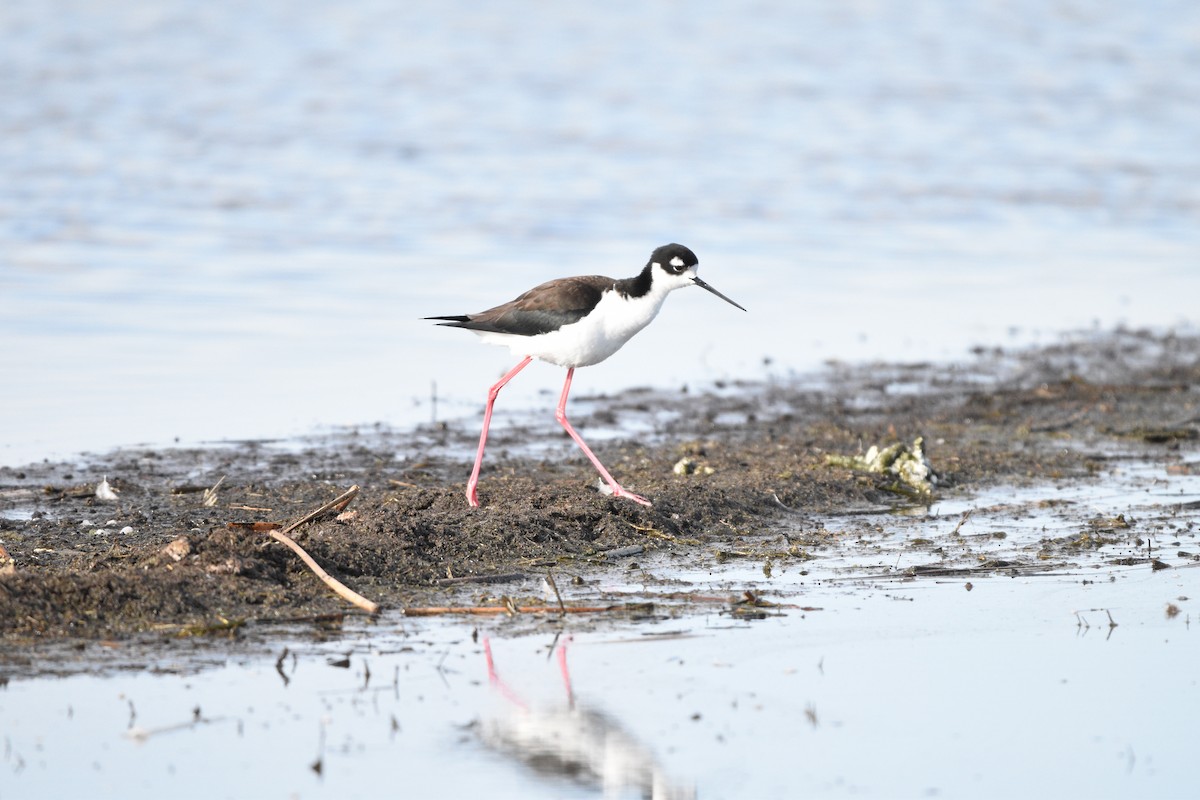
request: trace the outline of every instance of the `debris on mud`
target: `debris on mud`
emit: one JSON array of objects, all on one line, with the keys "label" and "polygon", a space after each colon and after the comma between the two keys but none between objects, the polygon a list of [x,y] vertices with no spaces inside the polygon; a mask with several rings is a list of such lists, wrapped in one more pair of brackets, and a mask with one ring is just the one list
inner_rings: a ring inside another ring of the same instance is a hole
[{"label": "debris on mud", "polygon": [[938,478],[924,452],[924,438],[918,435],[910,445],[898,442],[883,448],[873,444],[863,456],[846,456],[833,454],[826,456],[826,463],[832,466],[839,466],[885,476],[889,479],[882,487],[889,491],[917,498],[931,498]]},{"label": "debris on mud", "polygon": [[[1034,545],[1005,542],[1003,529],[965,535],[961,519],[929,520],[920,534],[895,543],[881,512],[928,513],[926,444],[938,468],[937,494],[1101,479],[1116,453],[1165,475],[1186,475],[1200,459],[1200,338],[1120,332],[1022,352],[982,351],[968,364],[833,366],[818,380],[773,380],[687,393],[636,391],[601,400],[580,428],[635,421],[654,435],[610,440],[598,450],[621,482],[653,500],[649,508],[597,493],[591,468],[551,426],[530,446],[528,429],[497,427],[476,510],[462,498],[476,430],[474,420],[401,432],[373,426],[285,444],[248,442],[199,448],[133,449],[0,470],[0,639],[101,638],[147,633],[169,636],[230,635],[246,626],[337,619],[356,614],[272,535],[275,526],[361,487],[352,510],[316,519],[294,532],[296,543],[329,573],[384,609],[502,606],[486,588],[515,576],[557,576],[557,587],[586,588],[608,571],[646,570],[653,559],[750,559],[764,570],[806,569],[832,547],[851,546],[862,575],[881,569],[966,575],[988,570],[1035,570],[1092,552],[1170,565],[1180,561],[1158,543],[1179,540],[1178,552],[1194,552],[1194,507],[1159,525],[1117,516],[1096,519],[1066,504],[1057,509],[1070,531],[1042,537]],[[883,477],[837,455],[861,450],[862,442],[913,442],[874,452]],[[614,605],[582,594],[565,602],[581,608]],[[513,609],[564,601],[551,597],[512,600]],[[897,495],[895,470],[917,480]],[[775,613],[759,604],[742,604],[737,614]],[[976,529],[994,518],[983,508],[971,520]]]}]

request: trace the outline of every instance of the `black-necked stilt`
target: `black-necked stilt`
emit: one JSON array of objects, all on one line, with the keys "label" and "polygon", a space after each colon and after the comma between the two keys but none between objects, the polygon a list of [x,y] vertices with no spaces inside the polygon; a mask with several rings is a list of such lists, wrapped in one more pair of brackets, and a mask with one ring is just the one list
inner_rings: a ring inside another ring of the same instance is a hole
[{"label": "black-necked stilt", "polygon": [[477,485],[494,403],[500,390],[535,357],[568,369],[556,414],[556,418],[608,483],[614,496],[627,498],[647,506],[648,500],[622,488],[596,457],[567,419],[565,408],[575,368],[597,364],[612,355],[655,318],[669,292],[695,284],[744,311],[742,307],[697,277],[698,260],[691,250],[679,244],[668,244],[655,249],[643,270],[635,277],[617,280],[601,276],[585,276],[557,279],[538,285],[511,301],[476,314],[426,317],[430,320],[444,320],[439,324],[472,330],[486,343],[504,345],[523,359],[489,389],[478,451],[465,494],[471,506],[478,506]]}]

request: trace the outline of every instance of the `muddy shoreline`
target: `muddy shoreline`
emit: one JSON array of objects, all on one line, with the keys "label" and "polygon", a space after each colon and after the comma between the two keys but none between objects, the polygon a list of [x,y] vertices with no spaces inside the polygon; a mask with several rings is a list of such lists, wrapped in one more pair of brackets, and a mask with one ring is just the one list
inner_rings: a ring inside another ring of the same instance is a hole
[{"label": "muddy shoreline", "polygon": [[[10,664],[31,643],[229,636],[290,626],[335,628],[359,614],[329,591],[286,547],[238,524],[294,520],[356,484],[361,492],[341,516],[320,519],[295,531],[296,540],[329,572],[386,609],[554,603],[544,592],[528,597],[530,582],[549,574],[563,593],[583,598],[598,576],[655,559],[744,559],[818,566],[831,538],[827,520],[857,515],[886,528],[891,511],[918,513],[929,502],[891,490],[889,478],[829,464],[827,458],[921,437],[939,479],[936,494],[968,494],[992,487],[1095,480],[1116,452],[1175,475],[1200,472],[1200,337],[1119,331],[1025,351],[980,351],[968,362],[952,365],[832,365],[820,375],[717,387],[707,392],[634,391],[614,397],[583,398],[572,420],[622,484],[654,500],[651,509],[599,494],[592,469],[547,414],[501,422],[490,444],[480,487],[481,509],[468,509],[462,495],[478,421],[398,431],[369,426],[287,443],[244,442],[204,448],[126,449],[76,460],[0,469],[0,543],[10,558],[0,580],[0,641]],[[1149,530],[1132,520],[1074,520],[1106,548],[1103,558],[1170,567],[1195,563],[1195,507],[1172,510],[1176,548],[1148,549]],[[1035,569],[1084,557],[1079,546],[1048,544],[1036,559],[968,562],[931,539],[922,568],[993,571]],[[604,436],[625,426],[650,432],[635,439]],[[106,477],[117,499],[98,499],[97,484]]]}]

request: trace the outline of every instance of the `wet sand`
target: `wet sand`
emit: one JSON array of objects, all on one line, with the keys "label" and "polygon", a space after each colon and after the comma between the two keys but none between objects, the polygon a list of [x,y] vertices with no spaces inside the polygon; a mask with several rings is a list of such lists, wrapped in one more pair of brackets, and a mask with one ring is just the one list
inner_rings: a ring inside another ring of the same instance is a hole
[{"label": "wet sand", "polygon": [[[462,493],[478,431],[475,421],[400,431],[366,427],[295,442],[245,442],[190,449],[126,449],[73,461],[0,469],[0,540],[9,560],[0,580],[0,637],[9,671],[54,670],[23,644],[110,641],[269,639],[285,627],[327,631],[359,613],[331,592],[286,547],[241,523],[293,521],[357,484],[361,492],[340,516],[328,516],[296,529],[295,538],[328,572],[387,610],[457,606],[558,606],[553,592],[512,597],[530,578],[549,575],[565,603],[608,604],[614,610],[586,616],[593,621],[652,613],[680,613],[710,599],[663,595],[594,597],[588,591],[602,576],[654,564],[669,579],[673,566],[703,562],[798,570],[837,553],[842,574],[928,575],[1021,574],[1096,563],[1184,569],[1200,563],[1195,502],[1165,503],[1158,518],[1092,518],[1065,506],[1055,511],[1070,534],[1005,548],[1001,530],[976,547],[951,524],[913,540],[868,535],[894,527],[897,513],[926,514],[931,500],[895,490],[895,479],[830,464],[828,458],[921,438],[938,480],[933,497],[1006,494],[1033,485],[1095,482],[1115,456],[1165,477],[1200,473],[1200,338],[1119,331],[1025,352],[981,351],[962,364],[832,365],[820,375],[676,392],[649,390],[579,400],[572,421],[623,485],[654,500],[650,508],[600,494],[593,471],[549,413],[514,417],[494,430],[480,485],[481,509],[468,509]],[[766,613],[755,596],[727,599],[733,613]],[[98,499],[97,484],[106,477],[117,499]],[[208,505],[203,491],[221,481]]]}]

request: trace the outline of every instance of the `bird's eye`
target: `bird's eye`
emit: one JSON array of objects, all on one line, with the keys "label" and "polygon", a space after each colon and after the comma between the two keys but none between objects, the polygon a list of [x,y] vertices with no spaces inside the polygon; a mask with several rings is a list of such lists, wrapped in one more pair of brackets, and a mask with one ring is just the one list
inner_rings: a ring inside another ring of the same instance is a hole
[{"label": "bird's eye", "polygon": [[686,269],[686,265],[680,257],[676,256],[671,258],[668,264],[667,269],[674,274],[680,274]]}]

